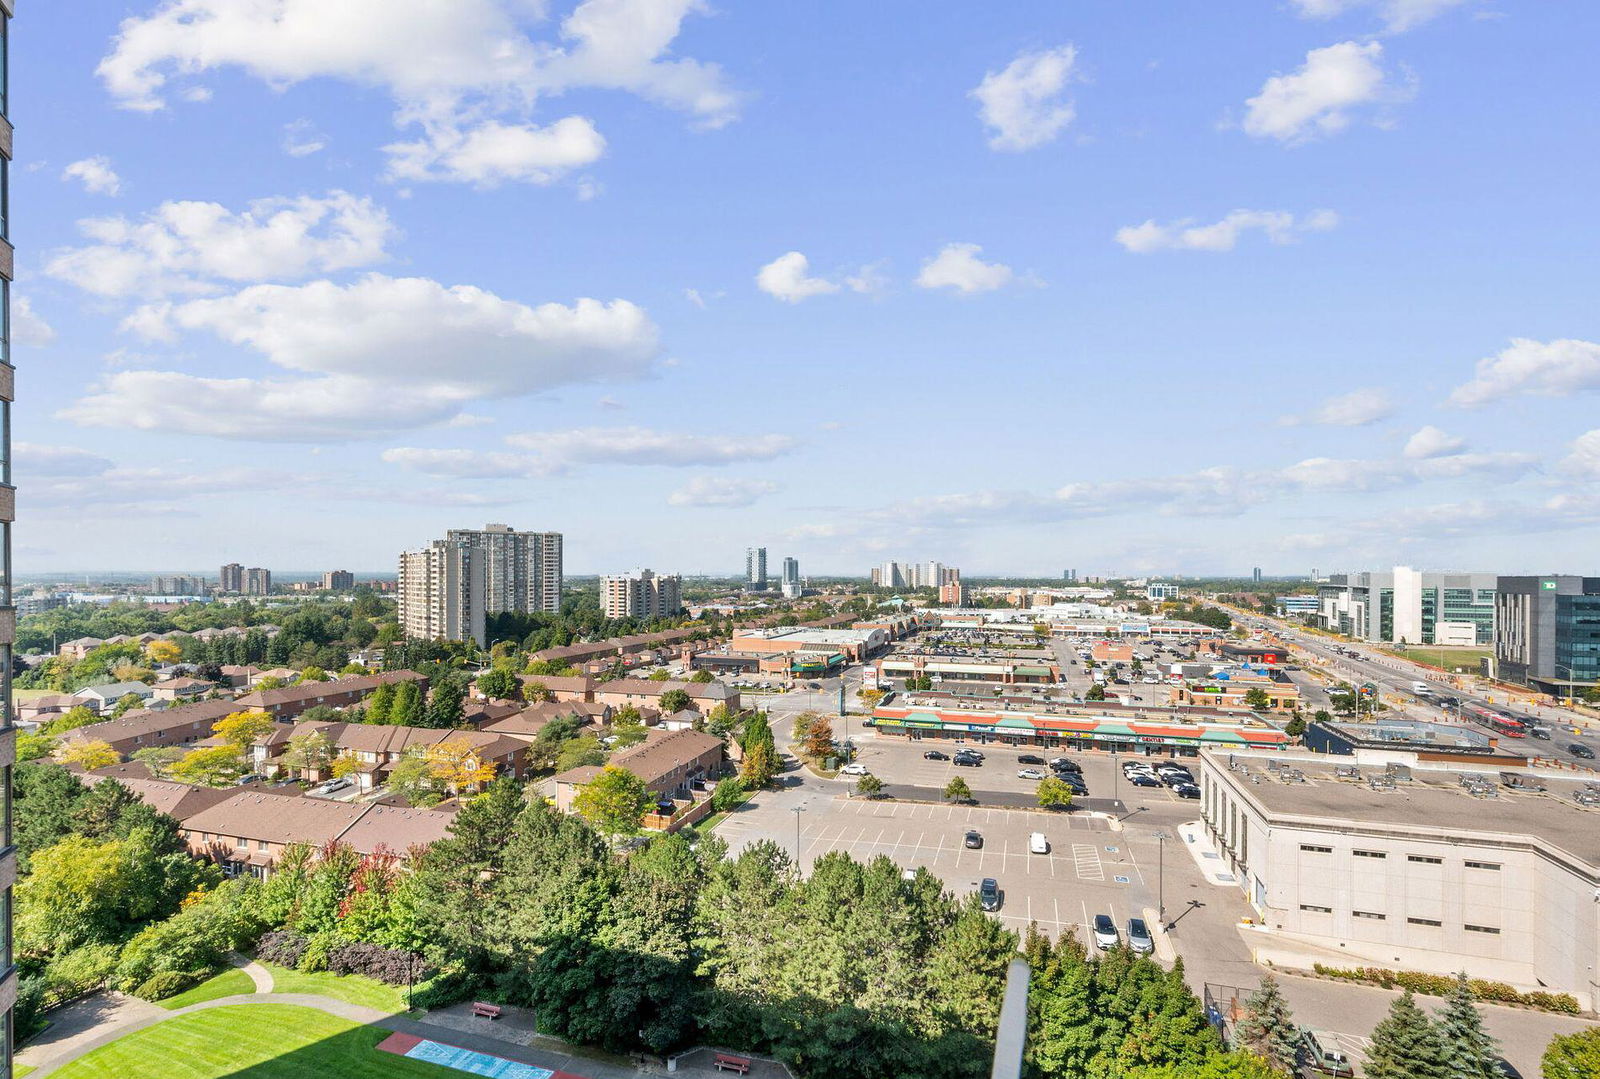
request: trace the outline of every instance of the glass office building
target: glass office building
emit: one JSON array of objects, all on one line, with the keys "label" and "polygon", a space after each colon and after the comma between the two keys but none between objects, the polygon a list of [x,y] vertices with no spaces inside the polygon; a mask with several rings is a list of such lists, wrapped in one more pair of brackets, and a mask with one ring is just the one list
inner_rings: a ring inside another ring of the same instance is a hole
[{"label": "glass office building", "polygon": [[1600,578],[1555,575],[1498,578],[1495,644],[1497,672],[1502,680],[1522,684],[1557,695],[1577,694],[1600,683]]}]

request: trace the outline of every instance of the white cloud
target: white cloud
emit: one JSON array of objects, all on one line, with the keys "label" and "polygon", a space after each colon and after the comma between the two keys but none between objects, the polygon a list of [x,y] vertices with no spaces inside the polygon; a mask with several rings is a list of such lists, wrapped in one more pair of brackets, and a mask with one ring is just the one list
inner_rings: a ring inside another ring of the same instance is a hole
[{"label": "white cloud", "polygon": [[862,266],[856,273],[846,276],[844,280],[845,285],[854,292],[878,296],[889,288],[889,279],[883,268],[884,263],[880,261]]},{"label": "white cloud", "polygon": [[112,467],[113,463],[109,459],[76,447],[19,442],[13,447],[13,466],[21,484],[33,477],[69,477],[97,475]]},{"label": "white cloud", "polygon": [[508,124],[490,119],[468,129],[449,122],[428,122],[424,139],[392,144],[384,148],[390,155],[389,176],[396,179],[425,181],[442,180],[469,183],[488,188],[507,181],[549,185],[571,171],[595,163],[604,153],[606,142],[588,118],[571,115],[544,127],[528,124]]},{"label": "white cloud", "polygon": [[1384,390],[1367,388],[1332,397],[1316,408],[1305,414],[1285,416],[1278,421],[1282,426],[1315,425],[1347,427],[1364,426],[1385,418],[1392,413],[1393,407],[1388,393]]},{"label": "white cloud", "polygon": [[1600,479],[1600,428],[1583,433],[1570,444],[1568,456],[1561,462],[1561,468],[1565,471],[1577,474],[1587,479]]},{"label": "white cloud", "polygon": [[1250,135],[1294,142],[1341,131],[1349,125],[1353,109],[1402,99],[1407,94],[1389,82],[1381,64],[1383,49],[1379,42],[1360,43],[1349,41],[1309,51],[1301,68],[1292,74],[1273,76],[1266,81],[1258,95],[1248,100],[1243,129]]},{"label": "white cloud", "polygon": [[795,303],[812,296],[835,293],[841,290],[839,285],[819,277],[808,276],[809,264],[807,257],[799,251],[790,251],[761,267],[756,276],[756,283],[761,290],[785,302]]},{"label": "white cloud", "polygon": [[37,347],[46,345],[55,340],[56,332],[45,320],[33,311],[30,298],[14,295],[12,300],[11,321],[11,343],[17,346]]},{"label": "white cloud", "polygon": [[1074,72],[1077,51],[1071,44],[1053,49],[1021,54],[1001,71],[988,73],[970,95],[980,103],[980,115],[986,127],[990,129],[989,147],[1005,151],[1024,151],[1051,141],[1074,119],[1074,104],[1062,95]]},{"label": "white cloud", "polygon": [[[579,145],[592,152],[598,138],[571,140],[571,128],[560,130],[560,148],[536,137],[576,118],[540,129],[526,124],[540,99],[584,88],[620,90],[690,114],[699,127],[719,127],[735,118],[741,101],[717,65],[669,55],[686,16],[708,10],[702,0],[583,0],[560,22],[556,36],[535,37],[531,31],[545,24],[544,4],[525,0],[343,0],[331,5],[325,0],[166,0],[153,14],[126,19],[97,73],[119,105],[140,111],[164,108],[170,80],[198,78],[222,68],[238,67],[276,88],[325,77],[385,90],[396,104],[396,123],[423,125],[425,143],[396,143],[396,172],[420,179],[547,182],[543,177]],[[464,132],[459,146],[446,137],[454,124]]]},{"label": "white cloud", "polygon": [[750,506],[761,497],[776,491],[778,486],[771,481],[700,476],[670,494],[667,501],[673,506],[739,508]]},{"label": "white cloud", "polygon": [[937,255],[923,263],[915,284],[923,288],[951,288],[966,294],[995,290],[1013,281],[1014,275],[1010,267],[997,263],[985,263],[977,257],[983,249],[980,245],[969,243],[951,243],[944,246]]},{"label": "white cloud", "polygon": [[791,451],[797,444],[792,437],[774,434],[754,436],[711,436],[659,431],[637,426],[523,433],[506,437],[503,442],[517,452],[397,447],[384,451],[382,459],[429,475],[454,478],[504,478],[557,475],[585,465],[616,465],[676,467],[716,466],[774,459]]},{"label": "white cloud", "polygon": [[309,119],[301,118],[285,124],[283,129],[282,148],[289,155],[295,157],[304,157],[317,153],[326,148],[328,140],[315,127]]},{"label": "white cloud", "polygon": [[1384,21],[1389,32],[1400,33],[1420,25],[1448,10],[1461,5],[1465,0],[1290,0],[1302,16],[1315,19],[1329,19],[1355,9],[1373,9]]},{"label": "white cloud", "polygon": [[215,202],[179,201],[164,203],[135,221],[121,216],[84,219],[77,224],[92,244],[55,251],[46,260],[45,273],[101,296],[216,291],[222,282],[281,280],[371,265],[387,258],[386,246],[396,232],[386,212],[369,199],[334,190],[324,197],[271,198],[256,200],[238,214]]},{"label": "white cloud", "polygon": [[1497,354],[1478,361],[1474,378],[1455,389],[1449,399],[1452,404],[1464,407],[1476,407],[1507,397],[1523,394],[1561,397],[1600,390],[1600,344],[1577,339],[1560,339],[1546,342],[1514,337],[1508,347]]},{"label": "white cloud", "polygon": [[1413,434],[1406,443],[1403,450],[1403,456],[1408,459],[1418,460],[1438,457],[1459,452],[1465,445],[1465,439],[1457,436],[1453,436],[1432,425],[1425,425]]},{"label": "white cloud", "polygon": [[312,378],[205,378],[176,372],[130,371],[115,373],[61,415],[85,425],[167,430],[232,438],[307,441],[360,437],[453,419],[472,399],[521,396],[573,384],[639,379],[648,375],[659,350],[659,332],[644,310],[625,300],[580,299],[569,305],[550,303],[531,307],[471,286],[447,287],[424,277],[399,279],[373,274],[346,286],[320,280],[300,286],[256,285],[229,296],[143,306],[126,320],[123,327],[151,341],[174,342],[186,334],[204,333],[256,352],[279,368]]},{"label": "white cloud", "polygon": [[112,167],[109,158],[97,155],[71,163],[62,171],[62,180],[71,179],[79,181],[88,193],[115,196],[120,193],[120,178]]},{"label": "white cloud", "polygon": [[1508,483],[1533,471],[1538,461],[1532,454],[1504,453],[1446,455],[1425,460],[1308,458],[1277,469],[1245,470],[1227,466],[1209,468],[1190,473],[1123,480],[1072,482],[1049,492],[990,490],[909,499],[867,515],[900,524],[946,527],[1068,521],[1136,513],[1183,517],[1236,516],[1257,505],[1300,495],[1369,492],[1405,488],[1430,482],[1482,477]]},{"label": "white cloud", "polygon": [[67,507],[79,513],[116,508],[146,512],[158,510],[181,513],[194,499],[236,495],[242,491],[263,493],[312,487],[319,477],[291,473],[281,468],[211,467],[189,471],[162,467],[123,467],[105,457],[74,447],[25,443],[15,445],[15,471],[21,478],[19,496],[31,507]]},{"label": "white cloud", "polygon": [[1139,225],[1118,229],[1115,240],[1131,253],[1142,254],[1165,250],[1179,250],[1220,252],[1233,250],[1242,234],[1258,230],[1273,244],[1289,244],[1306,232],[1326,231],[1337,226],[1339,217],[1332,211],[1319,210],[1298,219],[1291,212],[1246,210],[1233,210],[1220,220],[1211,224],[1197,225],[1190,218],[1162,224],[1150,219]]}]

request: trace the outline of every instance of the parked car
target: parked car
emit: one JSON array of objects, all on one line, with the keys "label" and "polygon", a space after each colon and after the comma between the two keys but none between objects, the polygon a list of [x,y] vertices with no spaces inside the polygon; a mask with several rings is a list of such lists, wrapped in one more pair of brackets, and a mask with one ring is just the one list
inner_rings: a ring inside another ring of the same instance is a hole
[{"label": "parked car", "polygon": [[1030,780],[1041,780],[1045,777],[1045,773],[1033,768],[1025,768],[1019,770],[1017,774],[1018,778]]},{"label": "parked car", "polygon": [[1082,772],[1081,764],[1069,758],[1063,757],[1058,757],[1050,760],[1049,765],[1053,770],[1061,771]]},{"label": "parked car", "polygon": [[1037,854],[1050,854],[1050,845],[1045,835],[1040,832],[1035,832],[1030,834],[1029,843],[1029,847],[1030,853]]},{"label": "parked car", "polygon": [[1131,784],[1140,787],[1149,787],[1158,788],[1162,786],[1162,783],[1152,775],[1144,773],[1135,773],[1128,777]]},{"label": "parked car", "polygon": [[980,761],[986,759],[986,755],[975,749],[968,747],[964,747],[956,752],[960,755],[964,755],[976,758]]},{"label": "parked car", "polygon": [[855,762],[843,766],[840,770],[840,775],[862,776],[868,774],[868,770],[865,765]]},{"label": "parked car", "polygon": [[968,849],[982,849],[984,844],[984,839],[981,832],[975,829],[966,831],[964,838],[964,846]]},{"label": "parked car", "polygon": [[1201,796],[1201,790],[1197,785],[1190,783],[1176,785],[1172,789],[1174,794],[1181,798],[1190,799],[1199,799]]},{"label": "parked car", "polygon": [[1118,931],[1112,918],[1106,914],[1096,914],[1093,920],[1092,933],[1095,945],[1103,949],[1110,949],[1117,946],[1120,939]]},{"label": "parked car", "polygon": [[1018,757],[1018,763],[1026,765],[1043,765],[1046,763],[1043,757],[1031,754],[1023,754]]},{"label": "parked car", "polygon": [[1596,758],[1596,753],[1592,748],[1581,742],[1575,742],[1568,745],[1567,749],[1574,756],[1583,759],[1587,759],[1591,760]]},{"label": "parked car", "polygon": [[924,759],[930,760],[943,761],[950,759],[948,754],[938,750],[926,750],[923,755]]},{"label": "parked car", "polygon": [[1129,919],[1127,927],[1128,942],[1131,949],[1136,953],[1149,954],[1154,951],[1154,941],[1143,919],[1135,917]]},{"label": "parked car", "polygon": [[993,878],[984,878],[980,885],[979,892],[980,902],[983,910],[990,912],[996,911],[1001,907],[1002,897],[997,881]]},{"label": "parked car", "polygon": [[975,757],[965,756],[958,753],[953,757],[952,762],[955,766],[974,767],[979,767],[982,763],[981,759]]},{"label": "parked car", "polygon": [[1302,1046],[1308,1058],[1309,1067],[1320,1074],[1337,1077],[1353,1077],[1355,1073],[1350,1059],[1339,1046],[1337,1035],[1331,1032],[1321,1030],[1303,1029],[1301,1033]]}]

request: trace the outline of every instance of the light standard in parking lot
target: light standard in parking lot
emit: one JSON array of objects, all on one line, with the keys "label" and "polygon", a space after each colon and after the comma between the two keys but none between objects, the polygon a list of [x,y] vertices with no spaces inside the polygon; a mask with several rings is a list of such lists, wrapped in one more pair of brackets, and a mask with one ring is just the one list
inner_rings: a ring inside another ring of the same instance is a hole
[{"label": "light standard in parking lot", "polygon": [[801,814],[804,810],[803,803],[792,808],[795,815],[795,861],[797,873],[801,872]]},{"label": "light standard in parking lot", "polygon": [[1158,879],[1158,920],[1165,931],[1164,906],[1164,845],[1168,835],[1162,831],[1156,831],[1152,836],[1158,840],[1159,846]]}]

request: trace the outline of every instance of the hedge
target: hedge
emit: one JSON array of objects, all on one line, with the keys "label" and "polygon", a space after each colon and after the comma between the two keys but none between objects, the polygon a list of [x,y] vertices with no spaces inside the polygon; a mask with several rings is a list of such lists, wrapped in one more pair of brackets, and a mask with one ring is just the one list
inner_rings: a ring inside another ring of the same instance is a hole
[{"label": "hedge", "polygon": [[[1455,988],[1457,977],[1412,971],[1397,971],[1373,967],[1343,969],[1314,964],[1315,973],[1340,980],[1373,984],[1389,989],[1408,989],[1416,993],[1441,997],[1446,996]],[[1542,1010],[1574,1015],[1580,1012],[1578,1001],[1571,994],[1539,991],[1521,992],[1506,983],[1470,978],[1467,985],[1474,999],[1485,1002],[1524,1005]]]},{"label": "hedge", "polygon": [[403,985],[420,980],[433,971],[419,955],[399,949],[393,949],[374,944],[357,942],[338,945],[328,951],[327,968],[331,973],[362,975],[392,985]]}]

